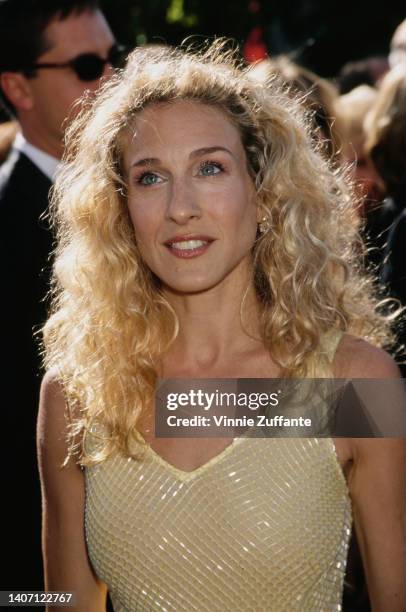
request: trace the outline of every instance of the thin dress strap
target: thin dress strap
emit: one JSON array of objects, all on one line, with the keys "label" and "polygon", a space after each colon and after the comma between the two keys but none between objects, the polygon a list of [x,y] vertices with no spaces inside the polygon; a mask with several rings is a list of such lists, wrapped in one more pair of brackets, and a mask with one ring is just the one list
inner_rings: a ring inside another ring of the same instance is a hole
[{"label": "thin dress strap", "polygon": [[323,339],[323,347],[324,351],[327,356],[329,362],[332,363],[341,340],[344,334],[343,330],[339,330],[334,328],[325,335]]}]

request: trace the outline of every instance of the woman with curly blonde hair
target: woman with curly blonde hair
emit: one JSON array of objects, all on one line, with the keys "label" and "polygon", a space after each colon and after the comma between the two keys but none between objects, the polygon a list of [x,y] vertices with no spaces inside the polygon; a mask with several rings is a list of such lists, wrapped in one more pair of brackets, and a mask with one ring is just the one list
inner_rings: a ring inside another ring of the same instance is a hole
[{"label": "woman with curly blonde hair", "polygon": [[338,610],[340,606],[352,512],[360,539],[374,610],[401,610],[406,595],[403,570],[406,565],[404,477],[400,468],[406,453],[401,441],[300,438],[281,439],[167,438],[154,436],[154,391],[157,379],[233,378],[398,377],[398,369],[381,347],[390,341],[389,322],[378,310],[371,283],[356,266],[357,219],[346,184],[316,149],[300,106],[276,83],[260,86],[219,41],[205,51],[152,48],[134,50],[123,73],[116,76],[77,120],[69,135],[69,152],[55,189],[52,211],[58,234],[54,279],[52,313],[44,329],[45,363],[48,371],[43,380],[38,428],[38,444],[44,508],[43,543],[46,589],[75,592],[77,611],[104,611],[107,588],[116,611],[151,610]]}]

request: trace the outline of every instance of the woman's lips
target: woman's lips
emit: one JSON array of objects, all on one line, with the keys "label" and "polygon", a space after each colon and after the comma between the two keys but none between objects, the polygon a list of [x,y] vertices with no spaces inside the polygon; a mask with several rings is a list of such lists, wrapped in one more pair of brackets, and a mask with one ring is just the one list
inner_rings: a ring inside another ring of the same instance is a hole
[{"label": "woman's lips", "polygon": [[181,237],[177,238],[174,238],[166,242],[165,245],[174,256],[181,258],[191,258],[200,256],[207,251],[213,241],[213,238],[203,237],[190,237],[186,238]]}]

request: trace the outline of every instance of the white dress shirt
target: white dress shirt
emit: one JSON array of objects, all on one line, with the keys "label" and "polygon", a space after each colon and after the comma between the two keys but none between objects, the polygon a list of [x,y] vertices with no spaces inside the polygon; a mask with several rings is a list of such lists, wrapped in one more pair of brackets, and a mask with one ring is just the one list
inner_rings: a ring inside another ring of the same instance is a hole
[{"label": "white dress shirt", "polygon": [[13,148],[25,154],[35,166],[53,182],[60,163],[60,160],[46,153],[28,142],[20,131],[16,136],[13,144]]}]

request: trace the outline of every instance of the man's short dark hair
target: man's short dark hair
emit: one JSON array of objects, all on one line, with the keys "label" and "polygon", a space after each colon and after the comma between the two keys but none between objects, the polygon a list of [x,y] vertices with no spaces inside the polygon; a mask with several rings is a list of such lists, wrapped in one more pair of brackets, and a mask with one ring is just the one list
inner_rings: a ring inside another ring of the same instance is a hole
[{"label": "man's short dark hair", "polygon": [[[37,61],[38,57],[48,50],[49,44],[43,34],[50,22],[55,18],[62,20],[73,14],[79,14],[87,10],[96,10],[98,6],[98,0],[0,0],[0,72],[11,71],[22,72],[28,76],[35,76],[35,71],[31,66]],[[0,89],[0,100],[9,112],[13,113],[13,108]]]}]

